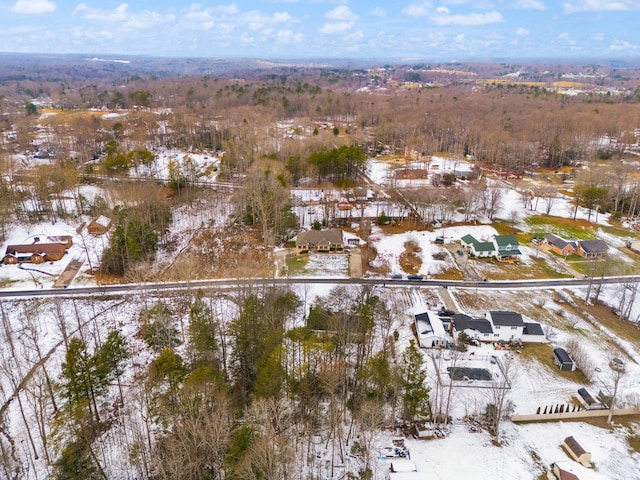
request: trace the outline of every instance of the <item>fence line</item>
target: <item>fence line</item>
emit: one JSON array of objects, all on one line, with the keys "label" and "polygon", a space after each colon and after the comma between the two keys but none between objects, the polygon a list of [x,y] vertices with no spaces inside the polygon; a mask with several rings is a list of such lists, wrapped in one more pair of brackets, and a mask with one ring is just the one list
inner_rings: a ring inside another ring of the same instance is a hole
[{"label": "fence line", "polygon": [[[610,413],[609,409],[587,410],[581,410],[572,412],[544,413],[524,415],[513,415],[510,420],[515,423],[522,422],[540,422],[558,420],[563,420],[587,418],[607,417]],[[612,416],[640,415],[640,409],[614,409]]]}]

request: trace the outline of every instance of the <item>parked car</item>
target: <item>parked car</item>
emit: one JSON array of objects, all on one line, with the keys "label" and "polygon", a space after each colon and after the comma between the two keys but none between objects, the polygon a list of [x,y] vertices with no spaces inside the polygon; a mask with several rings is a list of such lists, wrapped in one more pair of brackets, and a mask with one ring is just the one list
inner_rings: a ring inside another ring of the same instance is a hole
[{"label": "parked car", "polygon": [[393,280],[399,280],[403,279],[403,275],[401,274],[393,274],[389,277]]},{"label": "parked car", "polygon": [[461,250],[457,250],[457,252],[456,252],[458,256],[463,256],[464,254],[465,253]]},{"label": "parked car", "polygon": [[411,274],[407,276],[407,279],[412,280],[423,280],[424,277],[422,275],[416,274]]}]

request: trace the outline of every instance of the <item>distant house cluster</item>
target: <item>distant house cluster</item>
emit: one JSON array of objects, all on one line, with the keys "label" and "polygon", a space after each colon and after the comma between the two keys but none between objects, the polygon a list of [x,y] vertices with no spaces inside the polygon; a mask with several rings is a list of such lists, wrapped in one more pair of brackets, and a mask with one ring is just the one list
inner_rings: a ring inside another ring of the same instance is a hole
[{"label": "distant house cluster", "polygon": [[4,264],[32,263],[39,264],[49,261],[56,261],[61,260],[73,243],[71,236],[48,236],[43,243],[39,237],[34,237],[33,242],[29,244],[25,244],[9,245],[6,250],[3,259]]},{"label": "distant house cluster", "polygon": [[420,345],[425,348],[445,347],[451,338],[456,339],[463,333],[473,340],[480,342],[509,342],[536,343],[547,342],[541,324],[533,322],[525,322],[521,314],[509,311],[488,311],[483,318],[476,318],[463,314],[446,311],[442,312],[427,312],[415,315],[415,321]]},{"label": "distant house cluster", "polygon": [[468,253],[472,256],[479,258],[495,258],[502,261],[517,258],[521,253],[519,243],[515,235],[494,235],[490,241],[479,241],[474,236],[467,234],[460,239],[462,246],[467,249]]},{"label": "distant house cluster", "polygon": [[608,249],[607,243],[600,239],[590,240],[568,240],[553,234],[547,234],[545,238],[546,243],[550,245],[552,251],[562,256],[574,255],[575,254],[587,258],[594,258],[606,256]]}]

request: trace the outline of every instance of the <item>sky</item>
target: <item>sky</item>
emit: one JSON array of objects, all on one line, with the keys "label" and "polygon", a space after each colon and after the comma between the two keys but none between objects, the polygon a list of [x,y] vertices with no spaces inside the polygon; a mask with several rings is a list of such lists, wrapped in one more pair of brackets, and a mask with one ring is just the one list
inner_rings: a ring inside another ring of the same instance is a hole
[{"label": "sky", "polygon": [[318,58],[457,60],[576,58],[640,58],[640,0],[395,0],[256,0],[180,2],[175,0],[132,1],[106,0],[0,0],[0,52],[64,53],[185,57],[235,58],[242,57],[273,59]]}]

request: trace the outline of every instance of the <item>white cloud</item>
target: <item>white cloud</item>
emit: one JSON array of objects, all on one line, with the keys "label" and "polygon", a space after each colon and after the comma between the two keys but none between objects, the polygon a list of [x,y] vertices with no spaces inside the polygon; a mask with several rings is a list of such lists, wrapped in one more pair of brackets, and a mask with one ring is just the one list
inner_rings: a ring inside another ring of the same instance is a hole
[{"label": "white cloud", "polygon": [[438,12],[438,15],[433,16],[432,20],[435,24],[443,26],[449,25],[468,26],[473,26],[490,24],[495,23],[500,23],[504,21],[503,17],[500,13],[495,11],[484,13],[459,14],[451,15],[447,12]]},{"label": "white cloud", "polygon": [[542,1],[536,0],[517,0],[514,4],[516,7],[524,9],[530,9],[542,11],[546,10],[546,7]]},{"label": "white cloud", "polygon": [[293,45],[297,45],[303,42],[304,38],[303,34],[293,32],[292,30],[279,30],[275,35],[275,42],[278,44]]},{"label": "white cloud", "polygon": [[454,41],[458,43],[462,43],[464,41],[465,37],[465,35],[463,34],[459,34],[454,37]]},{"label": "white cloud", "polygon": [[353,42],[361,41],[364,37],[364,34],[361,29],[346,36],[345,39],[346,41]]},{"label": "white cloud", "polygon": [[56,4],[49,0],[18,0],[11,8],[11,12],[22,14],[40,14],[51,13],[56,10]]},{"label": "white cloud", "polygon": [[129,5],[125,3],[121,4],[113,10],[106,10],[90,7],[84,3],[80,3],[75,7],[73,14],[81,14],[84,18],[89,20],[121,22],[126,21],[128,17],[127,10]]},{"label": "white cloud", "polygon": [[202,29],[208,30],[212,28],[216,25],[216,20],[210,9],[206,9],[202,10],[199,4],[192,4],[182,18],[183,25],[185,23],[187,28]]},{"label": "white cloud", "polygon": [[640,10],[640,1],[636,0],[576,0],[563,3],[563,8],[565,12],[570,13],[593,11],[625,11]]},{"label": "white cloud", "polygon": [[322,26],[318,31],[323,34],[327,34],[331,35],[332,34],[343,33],[352,29],[356,22],[335,22],[333,23],[328,23]]},{"label": "white cloud", "polygon": [[378,7],[377,7],[372,10],[371,10],[370,14],[374,16],[381,17],[386,17],[387,15],[387,13],[385,9]]},{"label": "white cloud", "polygon": [[427,0],[422,1],[413,3],[402,9],[402,14],[412,17],[417,17],[428,16],[432,11],[432,3]]},{"label": "white cloud", "polygon": [[329,35],[347,32],[355,26],[355,21],[360,17],[352,11],[347,5],[341,5],[326,13],[325,17],[335,22],[325,23],[319,30],[320,33]]},{"label": "white cloud", "polygon": [[601,32],[594,34],[592,37],[593,40],[600,41],[604,40],[604,33]]},{"label": "white cloud", "polygon": [[522,27],[521,27],[517,29],[516,34],[516,35],[521,36],[527,36],[531,33],[528,30]]},{"label": "white cloud", "polygon": [[275,13],[272,15],[268,15],[258,11],[252,11],[242,16],[244,23],[249,26],[250,29],[254,31],[261,30],[268,28],[274,24],[279,23],[287,23],[293,20],[291,16],[287,13]]},{"label": "white cloud", "polygon": [[561,33],[557,37],[560,42],[560,43],[571,46],[575,46],[577,45],[577,41],[572,39],[571,38],[569,33],[565,32]]},{"label": "white cloud", "polygon": [[82,2],[74,10],[74,15],[80,14],[87,20],[104,23],[116,23],[120,24],[123,30],[142,30],[151,29],[175,21],[176,19],[175,15],[162,13],[154,11],[144,11],[137,13],[130,12],[128,4],[124,3],[112,10],[107,10],[90,7]]},{"label": "white cloud", "polygon": [[138,30],[149,29],[175,21],[176,17],[172,14],[164,14],[153,11],[144,11],[139,14],[135,14],[130,16],[127,21],[123,23],[123,29],[128,30]]},{"label": "white cloud", "polygon": [[331,20],[342,21],[354,21],[358,19],[358,15],[353,12],[348,6],[344,5],[340,5],[326,13],[325,17]]},{"label": "white cloud", "polygon": [[181,25],[190,29],[202,29],[209,30],[218,24],[220,28],[228,29],[228,19],[239,13],[239,10],[235,2],[228,5],[217,5],[213,7],[203,9],[201,4],[195,3],[190,5],[181,18]]},{"label": "white cloud", "polygon": [[616,40],[608,47],[612,50],[638,50],[640,47],[627,41],[624,41]]}]

